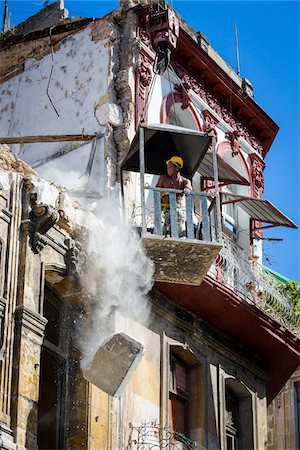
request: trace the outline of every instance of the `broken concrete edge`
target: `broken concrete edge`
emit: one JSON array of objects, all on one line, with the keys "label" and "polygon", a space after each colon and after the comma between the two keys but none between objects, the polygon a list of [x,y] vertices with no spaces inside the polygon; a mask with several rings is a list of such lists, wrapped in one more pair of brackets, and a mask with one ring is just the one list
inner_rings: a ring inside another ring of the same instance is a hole
[{"label": "broken concrete edge", "polygon": [[64,0],[59,0],[61,1],[56,1],[43,8],[34,15],[29,17],[24,21],[17,25],[14,29],[16,34],[26,34],[30,32],[54,26],[59,22],[64,20],[68,18],[68,10],[64,8]]},{"label": "broken concrete edge", "polygon": [[12,172],[20,174],[26,187],[30,191],[30,195],[35,197],[35,206],[43,206],[47,205],[57,211],[59,218],[56,225],[68,232],[71,237],[77,238],[96,225],[99,229],[103,229],[103,224],[92,212],[85,208],[77,201],[72,200],[68,193],[67,189],[55,182],[51,182],[39,177],[37,173],[27,164],[23,161],[15,156],[10,150],[9,145],[0,145],[0,191],[9,192],[10,188],[9,174]]}]

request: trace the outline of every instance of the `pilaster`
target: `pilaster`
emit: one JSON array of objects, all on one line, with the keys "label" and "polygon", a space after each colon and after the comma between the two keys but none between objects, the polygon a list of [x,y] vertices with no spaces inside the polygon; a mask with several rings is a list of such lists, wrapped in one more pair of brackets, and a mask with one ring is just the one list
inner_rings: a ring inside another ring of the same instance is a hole
[{"label": "pilaster", "polygon": [[25,305],[21,305],[16,308],[15,315],[15,325],[16,331],[15,336],[18,347],[15,354],[14,377],[14,391],[13,395],[14,429],[15,439],[18,444],[18,449],[23,449],[37,450],[37,425],[38,407],[39,385],[41,347],[43,342],[44,332],[47,320],[37,313],[29,309]]}]

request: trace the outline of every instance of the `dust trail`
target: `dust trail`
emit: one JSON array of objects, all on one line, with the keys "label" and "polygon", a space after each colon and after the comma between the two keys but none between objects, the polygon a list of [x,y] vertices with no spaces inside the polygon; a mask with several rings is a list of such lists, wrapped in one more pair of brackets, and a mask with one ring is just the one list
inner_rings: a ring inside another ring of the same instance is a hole
[{"label": "dust trail", "polygon": [[142,244],[129,223],[124,220],[120,203],[118,189],[113,189],[107,197],[99,202],[95,211],[99,221],[99,226],[95,225],[89,231],[87,246],[87,267],[81,279],[82,286],[89,296],[85,319],[81,321],[80,337],[79,341],[82,354],[81,366],[86,369],[100,345],[110,334],[111,317],[115,311],[146,325],[149,317],[149,309],[147,294],[152,287],[153,263],[145,254]]}]

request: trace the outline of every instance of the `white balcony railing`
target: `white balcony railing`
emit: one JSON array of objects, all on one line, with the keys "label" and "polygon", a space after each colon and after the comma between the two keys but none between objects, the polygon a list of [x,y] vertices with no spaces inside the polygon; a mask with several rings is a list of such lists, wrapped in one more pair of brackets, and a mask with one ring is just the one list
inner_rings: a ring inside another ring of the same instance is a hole
[{"label": "white balcony railing", "polygon": [[229,288],[245,301],[260,309],[276,320],[281,323],[296,335],[300,336],[299,321],[299,317],[292,309],[287,299],[280,290],[278,282],[254,259],[248,256],[247,253],[225,235],[223,235],[223,246],[218,256],[207,274]]},{"label": "white balcony railing", "polygon": [[[224,233],[221,237],[222,248],[217,258],[208,271],[208,275],[233,291],[242,299],[258,308],[282,324],[295,334],[300,336],[299,317],[292,309],[287,299],[280,290],[278,282],[253,258],[249,257],[247,253]],[[146,229],[154,235],[162,236],[167,234],[174,238],[183,237],[187,241],[199,240],[216,242],[221,233],[216,230],[220,228],[212,195],[204,192],[191,192],[184,196],[185,210],[185,233],[181,236],[178,227],[178,210],[175,197],[183,191],[172,189],[156,188],[148,185],[144,187],[150,194],[150,202],[143,209],[135,208],[132,218],[136,226],[142,222],[141,218],[143,215]],[[169,227],[166,229],[161,206],[161,194],[168,194],[170,203],[169,208]],[[197,225],[196,227],[194,219],[196,213]]]}]

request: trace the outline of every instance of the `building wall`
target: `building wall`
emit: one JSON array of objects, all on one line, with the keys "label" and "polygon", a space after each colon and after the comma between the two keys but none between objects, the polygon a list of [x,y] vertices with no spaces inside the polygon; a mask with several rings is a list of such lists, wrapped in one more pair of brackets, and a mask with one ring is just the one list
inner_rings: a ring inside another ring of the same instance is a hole
[{"label": "building wall", "polygon": [[[253,410],[253,449],[263,449],[266,436],[265,374],[259,367],[242,355],[232,342],[227,341],[194,316],[172,304],[154,290],[149,299],[151,314],[148,322],[139,322],[117,311],[112,320],[112,329],[115,333],[125,332],[143,344],[145,351],[144,357],[120,398],[112,398],[84,379],[79,364],[79,354],[74,325],[84,310],[89,311],[89,298],[79,286],[74,275],[77,262],[75,245],[83,225],[95,221],[91,214],[73,206],[63,190],[36,177],[29,167],[17,160],[5,148],[0,159],[6,161],[6,171],[1,170],[1,277],[2,354],[1,375],[1,449],[37,449],[38,422],[42,401],[40,380],[42,359],[41,352],[45,345],[45,328],[50,317],[45,309],[45,301],[51,299],[57,305],[63,305],[61,326],[67,331],[66,361],[68,376],[66,392],[61,401],[66,401],[65,420],[65,436],[68,448],[107,449],[138,448],[137,443],[144,432],[158,442],[165,442],[169,435],[169,400],[170,352],[174,352],[192,368],[190,384],[194,400],[190,407],[193,414],[189,419],[192,429],[192,439],[204,447],[225,449],[225,384],[227,378],[234,379],[249,397]],[[148,427],[153,430],[148,434]]]},{"label": "building wall", "polygon": [[300,431],[299,420],[300,416],[299,405],[299,392],[298,395],[298,401],[297,398],[297,386],[299,391],[300,375],[300,369],[298,368],[277,396],[268,407],[268,449],[272,450],[283,449],[290,450],[300,448]]},{"label": "building wall", "polygon": [[[85,173],[93,151],[92,144],[82,146],[55,144],[15,145],[12,152],[37,168],[38,174],[76,190],[87,189],[102,194],[107,184],[113,185],[118,178],[118,167],[132,140],[139,115],[135,112],[142,85],[149,89],[153,69],[140,70],[146,53],[151,61],[153,54],[136,41],[136,16],[130,12],[125,18],[118,11],[113,18],[97,20],[77,33],[65,37],[45,55],[36,55],[26,61],[24,69],[16,76],[2,82],[1,131],[2,135],[33,134],[106,133],[99,139],[91,178]],[[167,440],[169,422],[168,411],[169,355],[171,349],[190,365],[200,369],[192,374],[193,393],[199,404],[193,403],[192,436],[203,448],[226,449],[226,386],[232,386],[241,405],[244,398],[251,404],[252,424],[251,447],[256,450],[265,449],[267,437],[265,374],[258,363],[251,362],[251,356],[245,357],[236,346],[181,309],[176,309],[164,298],[152,292],[152,315],[150,321],[145,324],[120,315],[115,317],[113,325],[115,332],[125,331],[144,345],[145,354],[123,395],[117,399],[110,397],[83,378],[79,364],[79,351],[70,341],[68,371],[71,382],[67,392],[67,448],[108,449],[137,448],[139,436],[151,428],[156,443]],[[85,226],[95,220],[89,212],[74,208],[62,189],[39,180],[30,172],[30,182],[23,183],[27,168],[23,165],[20,174],[12,167],[0,175],[2,216],[0,220],[1,254],[0,276],[3,280],[0,296],[0,316],[2,320],[1,399],[0,403],[2,448],[36,449],[41,352],[46,324],[43,308],[44,289],[49,290],[66,305],[71,323],[79,317],[82,308],[88,310],[88,301],[78,287],[71,270],[76,261],[76,241]],[[179,80],[171,73],[171,87],[167,75],[157,79],[148,107],[148,119],[150,123],[162,122],[162,102]],[[227,140],[225,134],[234,130],[196,91],[190,90],[200,125],[204,130],[206,109],[216,116],[215,126],[219,144]],[[244,234],[238,235],[238,243],[249,252],[249,223],[242,213],[240,219]],[[133,176],[126,179],[127,199],[137,201],[138,178]],[[244,139],[240,139],[240,152],[251,169],[251,155],[257,151]],[[38,219],[38,207],[45,205],[45,224]],[[42,159],[53,156],[62,151],[63,156],[46,163]],[[60,217],[52,225],[56,212]],[[248,424],[240,423],[246,431]]]}]

